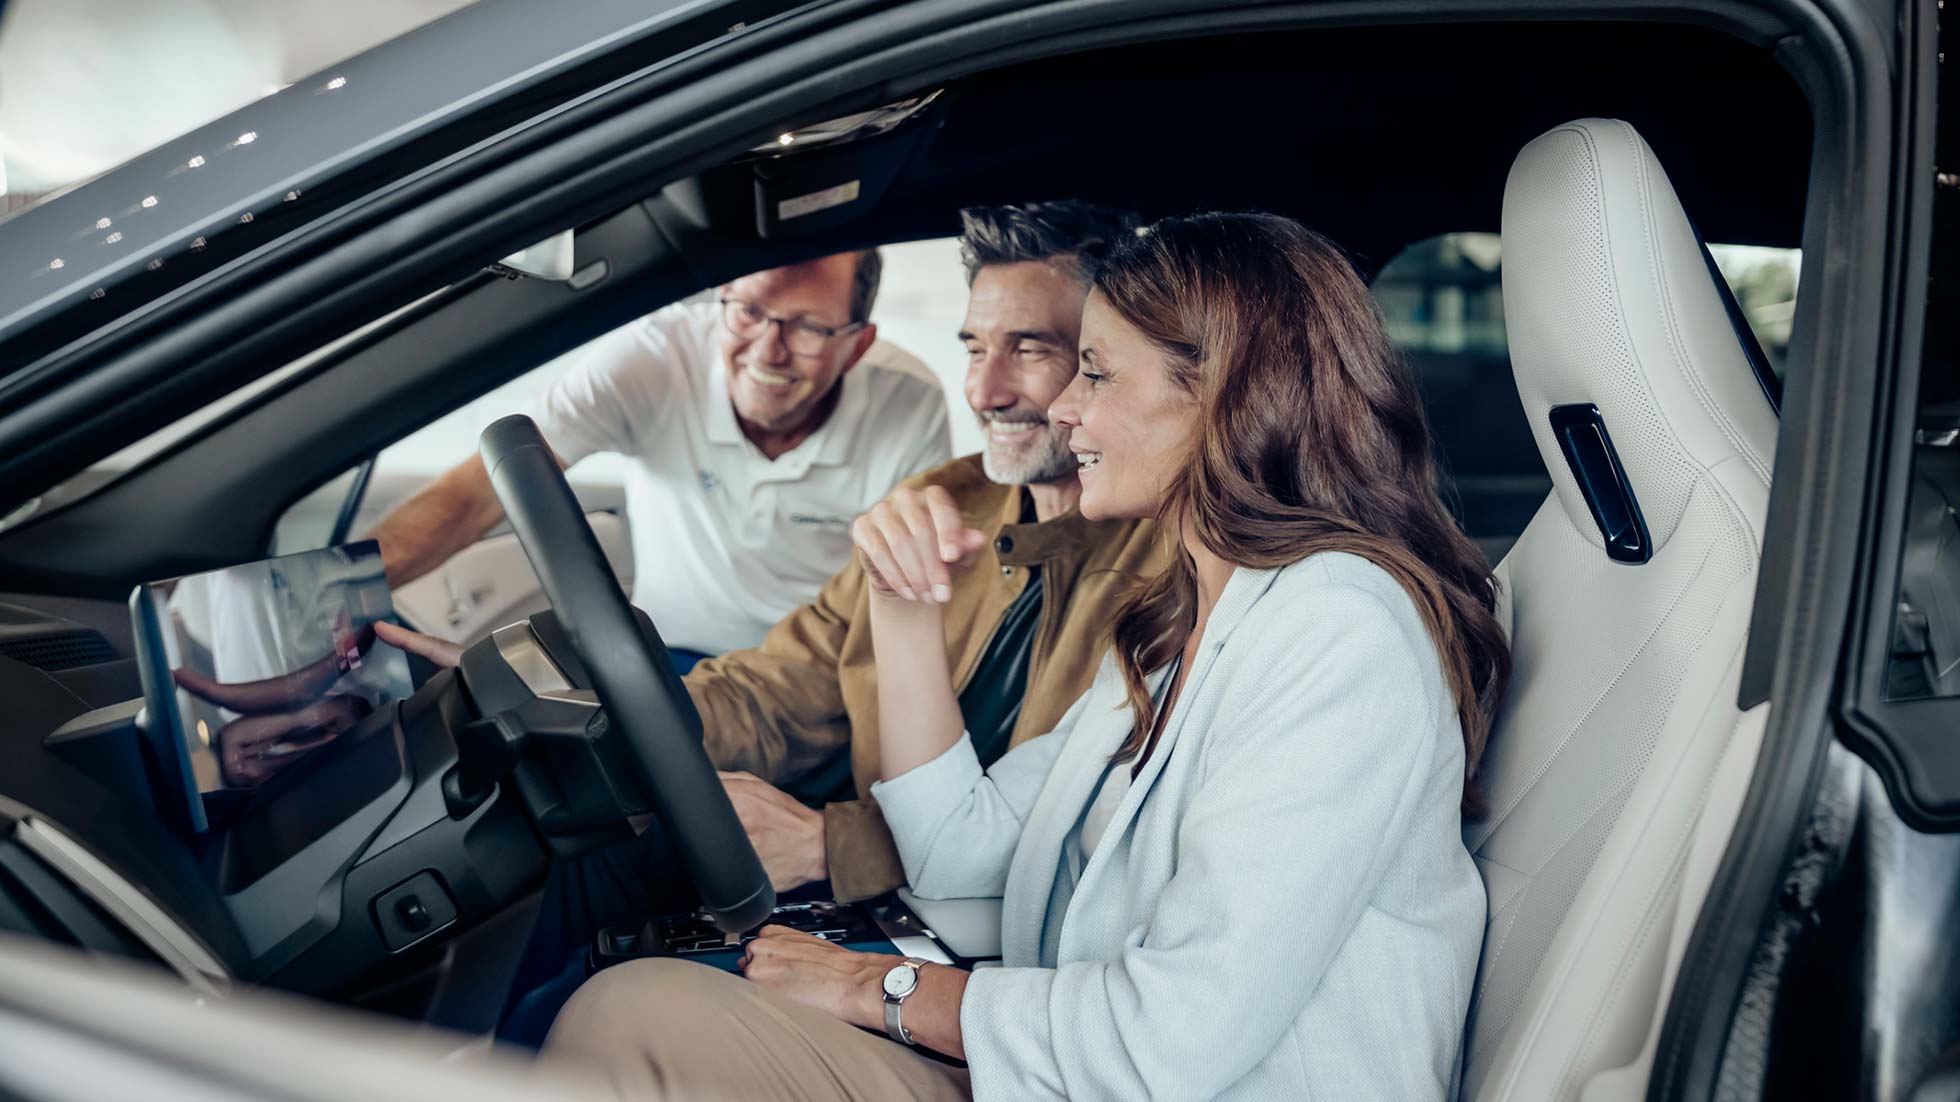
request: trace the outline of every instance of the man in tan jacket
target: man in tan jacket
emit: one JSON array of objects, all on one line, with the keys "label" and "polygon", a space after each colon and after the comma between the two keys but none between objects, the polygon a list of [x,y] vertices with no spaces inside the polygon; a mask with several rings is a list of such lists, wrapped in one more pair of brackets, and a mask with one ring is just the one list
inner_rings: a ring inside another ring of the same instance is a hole
[{"label": "man in tan jacket", "polygon": [[[1077,511],[1077,462],[1045,411],[1075,375],[1079,324],[1093,266],[1112,240],[1135,230],[1133,217],[1085,203],[1059,202],[964,210],[962,245],[971,296],[960,336],[970,355],[964,393],[986,432],[986,450],[913,477],[907,485],[942,485],[957,499],[968,523],[991,537],[976,567],[958,575],[944,620],[962,713],[983,762],[1051,729],[1094,679],[1122,590],[1166,565],[1170,549],[1144,521],[1087,522]],[[684,678],[731,799],[779,892],[826,879],[833,897],[847,901],[878,895],[905,881],[896,850],[875,803],[864,795],[878,778],[878,696],[863,572],[855,562],[829,580],[814,600],[774,626],[758,647],[704,661]],[[632,841],[556,865],[517,992],[534,987],[606,926],[637,924],[653,913],[687,908],[685,876],[657,828]]]},{"label": "man in tan jacket", "polygon": [[[971,358],[964,392],[987,434],[986,450],[909,479],[907,485],[941,485],[951,492],[970,525],[991,537],[978,564],[958,579],[945,615],[947,639],[964,718],[985,763],[1023,741],[1049,731],[1092,681],[1122,589],[1132,580],[1162,568],[1166,552],[1143,522],[1087,522],[1077,511],[1077,462],[1045,410],[1076,373],[1076,340],[1089,270],[1107,239],[1129,230],[1127,219],[1082,203],[966,210],[962,243],[972,293],[960,337]],[[826,878],[836,899],[876,896],[905,881],[899,858],[875,803],[863,795],[878,777],[878,696],[864,576],[855,563],[830,579],[816,600],[775,625],[759,647],[704,662],[684,680],[701,716],[709,755],[723,768],[731,797],[779,891]],[[787,786],[822,804],[814,810],[776,786]]]}]

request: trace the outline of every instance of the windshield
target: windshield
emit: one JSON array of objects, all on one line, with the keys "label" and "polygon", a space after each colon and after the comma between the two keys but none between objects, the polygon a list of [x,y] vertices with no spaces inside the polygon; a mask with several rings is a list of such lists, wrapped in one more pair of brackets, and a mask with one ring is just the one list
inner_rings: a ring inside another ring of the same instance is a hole
[{"label": "windshield", "polygon": [[182,0],[14,0],[0,3],[0,199],[0,218],[15,214],[144,152],[355,54],[465,6],[472,0]]}]

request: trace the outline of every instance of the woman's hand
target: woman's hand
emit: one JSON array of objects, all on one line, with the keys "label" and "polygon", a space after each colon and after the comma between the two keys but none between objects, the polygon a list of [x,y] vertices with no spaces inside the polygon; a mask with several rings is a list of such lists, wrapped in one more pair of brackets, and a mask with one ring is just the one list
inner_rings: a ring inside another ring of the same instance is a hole
[{"label": "woman's hand", "polygon": [[451,668],[458,666],[463,649],[460,645],[428,635],[410,630],[387,621],[379,621],[374,624],[375,631],[381,640],[406,652],[420,655],[440,667]]},{"label": "woman's hand", "polygon": [[[844,1022],[879,1033],[884,1033],[883,977],[904,958],[889,954],[857,952],[782,926],[764,926],[747,945],[739,966],[748,979],[804,1004],[826,1011]],[[918,988],[904,1001],[903,1022],[916,1043],[959,1059],[966,1059],[959,1014],[969,973],[961,969],[933,964],[920,969]]]},{"label": "woman's hand", "polygon": [[850,1024],[869,1029],[883,1030],[882,979],[900,958],[885,954],[857,952],[785,926],[765,925],[747,945],[738,966],[749,980],[804,1004],[823,1010]]},{"label": "woman's hand", "polygon": [[952,495],[942,487],[931,486],[922,491],[901,487],[856,520],[851,533],[874,596],[932,604],[945,604],[951,600],[951,576],[969,566],[986,540],[984,533],[966,526]]}]

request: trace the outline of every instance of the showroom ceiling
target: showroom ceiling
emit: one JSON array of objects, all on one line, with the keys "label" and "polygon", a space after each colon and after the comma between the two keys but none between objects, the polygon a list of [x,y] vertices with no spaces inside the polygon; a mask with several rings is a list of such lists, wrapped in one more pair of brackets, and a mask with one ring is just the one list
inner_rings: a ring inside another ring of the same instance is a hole
[{"label": "showroom ceiling", "polygon": [[464,0],[11,0],[0,23],[0,215],[48,192],[85,179],[289,83],[466,5]]}]

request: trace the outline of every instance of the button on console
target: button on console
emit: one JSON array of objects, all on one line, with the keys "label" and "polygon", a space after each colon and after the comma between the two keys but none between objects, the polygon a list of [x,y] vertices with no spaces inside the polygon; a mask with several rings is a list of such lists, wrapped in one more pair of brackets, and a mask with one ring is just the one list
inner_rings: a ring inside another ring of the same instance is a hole
[{"label": "button on console", "polygon": [[455,923],[459,912],[446,888],[433,871],[425,870],[376,897],[370,907],[380,935],[390,952],[398,952]]}]

